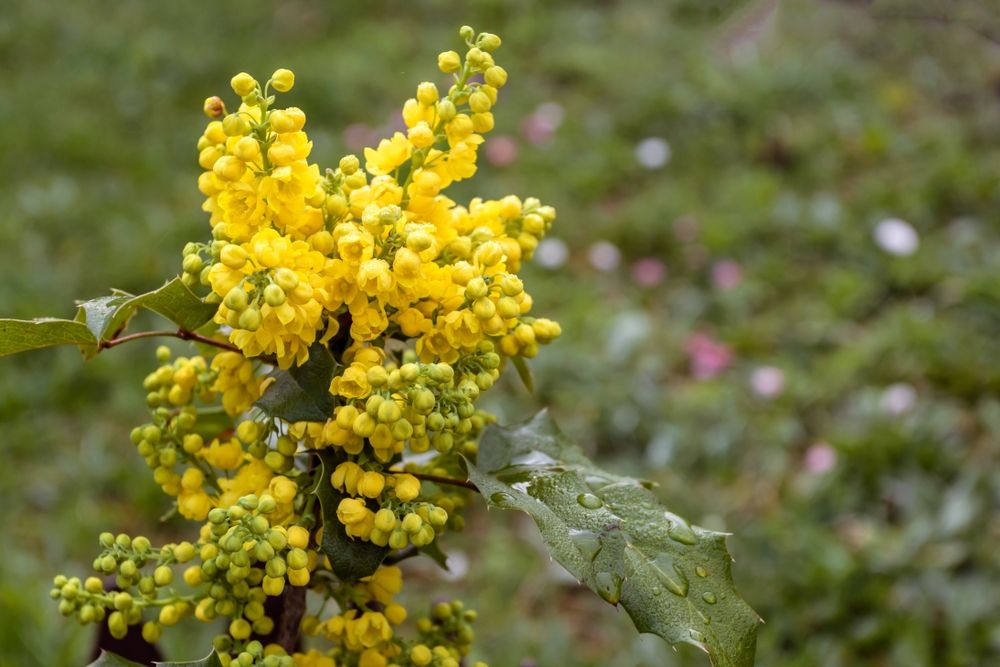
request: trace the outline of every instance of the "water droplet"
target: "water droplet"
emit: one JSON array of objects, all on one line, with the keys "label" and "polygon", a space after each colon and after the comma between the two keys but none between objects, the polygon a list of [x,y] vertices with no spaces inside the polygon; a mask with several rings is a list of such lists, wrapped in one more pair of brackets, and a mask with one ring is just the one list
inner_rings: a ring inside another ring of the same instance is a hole
[{"label": "water droplet", "polygon": [[690,628],[689,633],[692,639],[699,642],[704,642],[705,636],[700,632],[696,630]]},{"label": "water droplet", "polygon": [[646,510],[653,510],[655,506],[651,503],[647,502],[643,502],[642,504],[641,502],[641,507]]},{"label": "water droplet", "polygon": [[663,553],[650,562],[657,577],[667,590],[672,593],[682,597],[686,597],[689,587],[689,583],[687,578],[669,554]]},{"label": "water droplet", "polygon": [[668,536],[674,540],[680,543],[688,545],[696,545],[699,541],[698,537],[687,522],[680,517],[669,512],[665,512],[664,515],[669,521]]},{"label": "water droplet", "polygon": [[596,580],[598,594],[609,603],[613,604],[617,604],[621,593],[622,578],[615,573],[603,572],[597,575]]},{"label": "water droplet", "polygon": [[706,603],[711,604],[716,604],[717,600],[716,595],[711,592],[706,592],[702,594],[702,598]]},{"label": "water droplet", "polygon": [[659,597],[662,593],[662,589],[659,587],[654,587],[652,590],[654,597]]},{"label": "water droplet", "polygon": [[576,530],[570,529],[570,539],[584,557],[593,562],[603,546],[600,539],[596,533],[590,531]]},{"label": "water droplet", "polygon": [[699,613],[703,620],[706,625],[710,625],[711,621],[711,620],[710,616],[703,614]]},{"label": "water droplet", "polygon": [[512,504],[514,501],[514,497],[508,493],[502,492],[495,492],[490,497],[491,502],[498,505]]},{"label": "water droplet", "polygon": [[595,494],[585,493],[579,495],[577,499],[580,505],[588,509],[597,509],[603,506],[603,502]]},{"label": "water droplet", "polygon": [[703,567],[699,566],[698,565],[695,569],[696,573],[698,576],[703,578],[707,576],[707,572]]}]

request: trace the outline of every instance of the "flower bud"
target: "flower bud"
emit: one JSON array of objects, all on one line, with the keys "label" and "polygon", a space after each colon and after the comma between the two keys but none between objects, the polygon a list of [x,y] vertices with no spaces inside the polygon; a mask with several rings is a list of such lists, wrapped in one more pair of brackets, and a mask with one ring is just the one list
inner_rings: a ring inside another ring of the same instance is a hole
[{"label": "flower bud", "polygon": [[259,310],[255,307],[250,307],[243,311],[239,318],[239,328],[252,332],[256,332],[261,327],[262,318]]},{"label": "flower bud", "polygon": [[235,93],[242,98],[253,92],[257,86],[256,80],[250,75],[244,72],[233,77],[231,81],[231,86]]},{"label": "flower bud", "polygon": [[357,488],[358,492],[367,497],[372,498],[376,498],[382,493],[385,483],[385,478],[381,473],[368,471],[364,473],[359,482]]},{"label": "flower bud", "polygon": [[482,266],[492,267],[502,261],[503,257],[503,250],[499,243],[492,241],[480,245],[473,256]]},{"label": "flower bud", "polygon": [[439,94],[437,88],[433,82],[422,82],[417,89],[417,99],[423,106],[430,106],[436,103],[439,98]]},{"label": "flower bud", "polygon": [[272,87],[277,91],[283,93],[288,92],[294,86],[295,78],[294,73],[287,69],[278,69],[272,74],[271,81]]},{"label": "flower bud", "polygon": [[484,113],[489,111],[492,105],[488,96],[484,92],[478,91],[470,95],[469,102],[470,107],[474,113]]},{"label": "flower bud", "polygon": [[476,300],[473,305],[473,311],[476,318],[482,320],[489,320],[494,317],[497,311],[496,304],[487,297],[483,297]]},{"label": "flower bud", "polygon": [[408,137],[411,143],[418,149],[426,148],[435,144],[435,138],[433,130],[426,123],[422,121],[408,130]]},{"label": "flower bud", "polygon": [[448,99],[443,99],[437,105],[437,115],[441,121],[448,122],[454,119],[457,114],[457,109],[454,103]]},{"label": "flower bud", "polygon": [[242,162],[253,162],[260,156],[260,146],[258,141],[253,137],[247,136],[239,140],[236,144],[233,152],[235,157]]},{"label": "flower bud", "polygon": [[442,72],[449,73],[458,72],[461,68],[461,60],[459,54],[454,51],[446,51],[438,55],[438,66]]},{"label": "flower bud", "polygon": [[479,41],[480,48],[488,52],[496,51],[501,45],[501,39],[496,35],[488,33],[483,33]]},{"label": "flower bud", "polygon": [[276,510],[277,503],[273,496],[265,494],[260,497],[257,509],[261,514],[268,514]]},{"label": "flower bud", "polygon": [[476,300],[486,297],[489,292],[489,288],[484,279],[479,276],[468,281],[465,288],[466,297],[471,299]]},{"label": "flower bud", "polygon": [[466,57],[467,62],[474,67],[478,67],[485,61],[485,55],[483,51],[478,48],[474,47],[467,52]]},{"label": "flower bud", "polygon": [[218,118],[222,116],[227,112],[223,101],[217,96],[212,96],[205,100],[203,108],[206,115],[211,118]]}]

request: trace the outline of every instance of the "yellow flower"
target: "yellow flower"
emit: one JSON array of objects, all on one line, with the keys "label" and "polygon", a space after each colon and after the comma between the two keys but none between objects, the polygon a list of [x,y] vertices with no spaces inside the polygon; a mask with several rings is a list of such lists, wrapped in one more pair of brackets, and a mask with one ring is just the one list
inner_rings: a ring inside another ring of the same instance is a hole
[{"label": "yellow flower", "polygon": [[344,372],[342,376],[336,377],[331,381],[330,390],[331,393],[353,399],[358,399],[367,397],[370,393],[371,389],[367,379],[367,368],[364,364],[356,363],[352,363]]},{"label": "yellow flower", "polygon": [[415,308],[409,308],[394,315],[393,321],[399,325],[403,334],[409,337],[416,337],[428,332],[431,327],[431,321]]},{"label": "yellow flower", "polygon": [[180,494],[178,498],[178,510],[182,516],[188,519],[200,521],[205,520],[209,512],[212,508],[212,501],[203,490],[199,489],[195,491],[185,491]]},{"label": "yellow flower", "polygon": [[389,174],[409,159],[412,147],[406,136],[397,131],[391,139],[383,139],[376,150],[365,148],[366,170],[374,176]]},{"label": "yellow flower", "polygon": [[232,470],[238,468],[241,464],[243,460],[244,454],[241,444],[238,439],[234,438],[227,443],[220,443],[218,439],[214,440],[210,446],[202,450],[203,457],[210,465],[221,470]]},{"label": "yellow flower", "polygon": [[316,649],[310,649],[307,654],[299,653],[294,653],[292,656],[297,667],[336,667],[335,661],[331,658],[325,655]]},{"label": "yellow flower", "polygon": [[434,122],[435,112],[435,107],[432,105],[422,105],[415,99],[412,98],[407,100],[403,107],[402,113],[404,121],[408,128],[411,128],[422,122],[426,123],[429,125]]},{"label": "yellow flower", "polygon": [[371,234],[362,229],[358,228],[356,230],[340,237],[337,242],[337,251],[339,256],[346,264],[356,267],[372,257],[374,240]]},{"label": "yellow flower", "polygon": [[364,262],[360,265],[357,276],[357,283],[360,289],[370,296],[376,296],[381,297],[395,288],[395,278],[384,260],[378,259],[372,259]]},{"label": "yellow flower", "polygon": [[391,626],[383,614],[378,612],[366,612],[359,618],[346,623],[346,640],[349,646],[358,645],[368,648],[372,648],[391,639],[393,635]]},{"label": "yellow flower", "polygon": [[376,498],[381,494],[385,484],[385,478],[381,473],[368,471],[364,473],[358,484],[357,489],[360,494],[369,498]]},{"label": "yellow flower", "polygon": [[391,603],[394,595],[400,591],[402,587],[402,573],[399,567],[395,566],[384,566],[379,568],[376,572],[369,577],[359,580],[365,584],[373,597],[381,604],[386,605]]},{"label": "yellow flower", "polygon": [[218,375],[212,387],[213,391],[222,392],[222,403],[228,415],[234,416],[246,411],[260,396],[260,389],[261,379],[254,376],[253,363],[242,355],[235,352],[222,352],[214,357],[211,365],[213,369],[218,371]]},{"label": "yellow flower", "polygon": [[274,473],[266,465],[262,460],[252,459],[242,467],[232,479],[219,478],[218,483],[223,492],[218,501],[220,507],[227,508],[235,504],[243,496],[252,494],[259,496],[267,490]]},{"label": "yellow flower", "polygon": [[231,238],[241,238],[246,240],[267,223],[265,216],[266,208],[265,203],[258,193],[259,180],[255,179],[249,182],[241,181],[226,184],[225,189],[218,195],[218,204],[222,211],[224,220],[226,224],[226,234]]},{"label": "yellow flower", "polygon": [[395,491],[398,499],[403,502],[409,502],[415,499],[420,493],[420,483],[418,479],[408,474],[396,474]]},{"label": "yellow flower", "polygon": [[345,498],[338,504],[337,515],[342,524],[349,525],[363,521],[366,517],[368,510],[363,502],[359,500],[351,498]]}]

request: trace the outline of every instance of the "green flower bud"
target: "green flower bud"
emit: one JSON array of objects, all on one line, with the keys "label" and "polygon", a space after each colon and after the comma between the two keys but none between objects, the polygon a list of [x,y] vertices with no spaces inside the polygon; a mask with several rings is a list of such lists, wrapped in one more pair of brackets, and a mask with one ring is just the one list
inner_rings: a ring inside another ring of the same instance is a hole
[{"label": "green flower bud", "polygon": [[259,500],[257,496],[253,494],[248,495],[244,496],[238,501],[238,506],[245,509],[249,510],[253,510],[258,508]]},{"label": "green flower bud", "polygon": [[85,605],[78,611],[78,620],[81,625],[86,625],[92,622],[96,619],[96,615],[95,608],[91,605]]},{"label": "green flower bud", "polygon": [[230,564],[240,568],[250,565],[250,557],[248,553],[244,548],[235,552],[230,557]]},{"label": "green flower bud", "polygon": [[266,562],[273,558],[275,553],[274,548],[266,541],[260,541],[255,549],[255,556],[259,562]]},{"label": "green flower bud", "polygon": [[444,431],[438,431],[432,440],[432,444],[437,451],[443,453],[450,451],[453,445],[453,438],[450,432]]},{"label": "green flower bud", "polygon": [[489,292],[489,288],[485,281],[480,277],[475,277],[468,282],[465,289],[466,298],[479,299],[486,296]]},{"label": "green flower bud", "polygon": [[278,437],[277,446],[278,451],[285,456],[291,456],[295,454],[298,448],[297,443],[287,436]]},{"label": "green flower bud", "polygon": [[162,587],[170,585],[173,580],[173,571],[168,566],[158,566],[154,572],[154,579],[157,586]]},{"label": "green flower bud", "polygon": [[249,298],[246,291],[239,287],[234,287],[226,295],[223,302],[230,310],[241,313],[248,308]]},{"label": "green flower bud", "polygon": [[268,446],[266,442],[262,441],[252,443],[248,448],[248,453],[256,459],[264,459],[268,452]]},{"label": "green flower bud", "polygon": [[281,557],[276,557],[266,561],[265,570],[267,575],[273,578],[279,578],[285,575],[286,569],[286,563]]},{"label": "green flower bud", "polygon": [[196,254],[192,254],[185,257],[182,264],[183,271],[188,274],[199,274],[201,271],[204,263],[200,256]]},{"label": "green flower bud", "polygon": [[223,653],[228,653],[232,646],[232,639],[229,635],[221,634],[214,638],[213,645],[218,652]]},{"label": "green flower bud", "polygon": [[272,531],[267,538],[268,543],[277,551],[283,550],[287,544],[287,537],[279,531]]},{"label": "green flower bud", "polygon": [[250,527],[252,532],[256,535],[263,535],[270,529],[270,525],[267,519],[262,516],[256,516],[251,520]]},{"label": "green flower bud", "polygon": [[359,170],[360,166],[359,159],[353,155],[348,155],[341,159],[339,165],[340,171],[346,176],[350,176]]},{"label": "green flower bud", "polygon": [[377,394],[373,394],[366,402],[365,407],[366,413],[373,418],[377,417],[379,409],[385,400],[383,397]]},{"label": "green flower bud", "polygon": [[264,290],[264,299],[267,304],[273,308],[279,307],[286,302],[286,293],[281,287],[275,284],[270,284]]},{"label": "green flower bud", "polygon": [[397,550],[405,548],[409,543],[409,538],[406,532],[401,528],[396,528],[390,535],[388,545],[393,549]]},{"label": "green flower bud", "polygon": [[138,588],[139,592],[144,595],[150,595],[154,593],[156,589],[156,584],[153,578],[146,576],[139,579]]},{"label": "green flower bud", "polygon": [[113,556],[108,555],[103,557],[100,562],[100,569],[104,572],[109,574],[115,572],[117,569],[117,562]]},{"label": "green flower bud", "polygon": [[394,400],[385,400],[379,406],[377,412],[377,417],[379,422],[385,424],[392,424],[402,418],[402,412],[400,408]]},{"label": "green flower bud", "polygon": [[305,568],[308,564],[308,558],[306,552],[303,550],[298,548],[294,548],[287,554],[287,563],[290,568],[295,569],[300,569]]},{"label": "green flower bud", "polygon": [[145,641],[152,644],[159,640],[161,638],[163,630],[161,625],[157,622],[153,621],[149,621],[142,627],[142,636]]},{"label": "green flower bud", "polygon": [[126,636],[128,629],[126,618],[121,612],[115,611],[110,616],[108,620],[109,629],[113,637],[120,640]]},{"label": "green flower bud", "polygon": [[445,419],[439,412],[433,412],[426,418],[426,427],[432,431],[441,431],[445,425]]},{"label": "green flower bud", "polygon": [[220,508],[213,508],[208,515],[208,520],[213,524],[218,525],[224,523],[227,519],[227,510]]},{"label": "green flower bud", "polygon": [[265,464],[273,471],[277,471],[281,469],[285,462],[285,457],[279,451],[270,451],[265,455],[264,460]]},{"label": "green flower bud", "polygon": [[124,576],[130,578],[136,574],[137,570],[135,563],[129,560],[128,560],[120,564],[120,573]]},{"label": "green flower bud", "polygon": [[143,430],[143,438],[155,446],[160,442],[162,435],[161,429],[154,425],[148,425]]},{"label": "green flower bud", "polygon": [[286,292],[292,292],[299,284],[300,280],[298,274],[290,269],[284,268],[278,268],[274,274],[274,281],[280,288]]},{"label": "green flower bud", "polygon": [[390,431],[394,439],[401,442],[408,440],[413,434],[414,429],[410,422],[405,419],[401,419],[392,424]]},{"label": "green flower bud", "polygon": [[130,609],[133,603],[133,598],[128,592],[120,592],[114,595],[114,607],[119,611],[124,611]]},{"label": "green flower bud", "polygon": [[240,314],[239,321],[239,328],[252,332],[255,332],[261,327],[262,317],[259,310],[255,307],[249,307]]},{"label": "green flower bud", "polygon": [[260,498],[258,506],[258,511],[263,514],[268,514],[272,512],[276,509],[277,503],[275,499],[271,496],[266,494]]}]

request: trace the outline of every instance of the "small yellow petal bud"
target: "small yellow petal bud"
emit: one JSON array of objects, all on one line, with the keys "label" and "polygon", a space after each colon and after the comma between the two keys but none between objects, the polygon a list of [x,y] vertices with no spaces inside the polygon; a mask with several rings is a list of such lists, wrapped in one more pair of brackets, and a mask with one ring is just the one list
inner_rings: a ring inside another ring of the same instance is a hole
[{"label": "small yellow petal bud", "polygon": [[495,88],[499,88],[506,84],[508,74],[506,72],[502,67],[495,66],[486,71],[484,76],[485,82],[489,85]]},{"label": "small yellow petal bud", "polygon": [[207,116],[211,118],[218,118],[224,115],[226,112],[225,106],[222,100],[216,96],[206,98],[204,105],[204,110]]},{"label": "small yellow petal bud", "polygon": [[231,81],[231,86],[235,93],[241,97],[245,97],[255,90],[257,83],[253,77],[247,73],[243,72],[233,77]]},{"label": "small yellow petal bud", "polygon": [[295,79],[294,73],[287,69],[278,69],[272,74],[271,81],[272,86],[276,91],[284,93],[290,91],[294,85]]},{"label": "small yellow petal bud", "polygon": [[417,99],[423,106],[430,106],[436,103],[439,98],[439,93],[434,83],[430,82],[422,82],[417,89]]},{"label": "small yellow petal bud", "polygon": [[438,65],[441,70],[446,73],[451,73],[459,71],[461,68],[461,62],[459,54],[454,51],[447,51],[438,55]]}]

